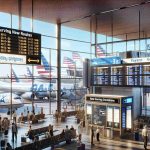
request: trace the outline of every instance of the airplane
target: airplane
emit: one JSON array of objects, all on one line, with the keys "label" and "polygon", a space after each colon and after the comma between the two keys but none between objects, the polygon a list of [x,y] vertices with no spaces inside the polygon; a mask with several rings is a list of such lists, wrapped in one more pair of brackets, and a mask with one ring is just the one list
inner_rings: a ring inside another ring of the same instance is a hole
[{"label": "airplane", "polygon": [[[57,89],[56,78],[54,82],[50,81],[50,80],[46,82],[44,80],[42,77],[46,76],[44,75],[49,75],[50,69],[53,70],[53,69],[49,64],[43,54],[41,57],[43,65],[38,65],[39,70],[37,70],[40,75],[41,73],[45,76],[42,76],[40,80],[39,79],[34,80],[34,82],[32,82],[32,79],[33,75],[28,66],[27,69],[27,76],[26,78],[30,79],[30,81],[29,83],[25,83],[19,78],[17,76],[14,70],[12,68],[12,92],[20,96],[24,99],[27,99],[32,100],[33,98],[33,93],[37,99],[43,99],[56,98],[56,93]],[[81,97],[81,94],[78,94],[76,90],[74,90],[77,86],[78,85],[74,85],[74,79],[69,82],[68,84],[65,80],[61,85],[62,86],[61,91],[61,97],[62,99],[66,99],[73,100]],[[1,81],[0,82],[0,90],[6,92],[10,92],[10,82],[8,83]],[[27,81],[26,79],[25,81]]]},{"label": "airplane", "polygon": [[[11,102],[12,104],[12,108],[14,108],[12,109],[21,107],[25,104],[23,104],[23,100],[22,97],[19,96],[13,93],[12,92],[12,96],[11,93],[0,93],[0,108],[10,108],[11,106]],[[12,98],[12,103],[11,101]]]}]

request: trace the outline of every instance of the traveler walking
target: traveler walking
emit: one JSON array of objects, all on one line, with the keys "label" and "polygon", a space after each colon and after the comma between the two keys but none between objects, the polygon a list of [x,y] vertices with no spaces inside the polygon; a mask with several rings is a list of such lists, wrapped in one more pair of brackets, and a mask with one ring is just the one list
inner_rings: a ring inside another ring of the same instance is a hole
[{"label": "traveler walking", "polygon": [[100,141],[100,137],[99,139],[100,135],[100,131],[99,127],[97,127],[96,132],[96,138],[99,143]]},{"label": "traveler walking", "polygon": [[144,146],[145,150],[147,150],[147,147],[148,135],[147,125],[145,125],[142,131],[142,135],[144,142]]},{"label": "traveler walking", "polygon": [[12,142],[14,142],[14,136],[16,140],[17,142],[17,137],[18,129],[16,124],[14,123],[12,123]]}]

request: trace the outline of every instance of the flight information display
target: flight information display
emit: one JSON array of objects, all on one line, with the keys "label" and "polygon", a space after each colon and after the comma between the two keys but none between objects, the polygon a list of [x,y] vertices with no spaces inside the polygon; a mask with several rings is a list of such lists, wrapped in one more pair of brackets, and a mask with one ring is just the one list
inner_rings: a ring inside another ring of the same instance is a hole
[{"label": "flight information display", "polygon": [[142,80],[142,76],[140,76],[142,73],[142,66],[140,65],[137,65],[133,66],[127,66],[126,69],[126,76],[127,80],[126,78],[127,82],[127,85],[136,85],[134,86],[138,85],[141,85]]},{"label": "flight information display", "polygon": [[123,74],[122,70],[123,72],[122,66],[117,66],[119,67],[112,67],[111,70],[111,85],[122,85],[123,81]]},{"label": "flight information display", "polygon": [[92,86],[96,85],[97,86],[132,86],[137,87],[146,86],[150,86],[150,65],[148,64],[134,64],[130,65],[126,64],[127,65],[114,65],[105,67],[103,66],[95,67],[91,67],[95,69],[91,69],[91,82]]},{"label": "flight information display", "polygon": [[99,68],[96,68],[95,70],[96,72],[94,78],[94,82],[95,84],[99,84],[108,85],[109,83],[109,68],[107,67],[103,67]]},{"label": "flight information display", "polygon": [[[24,57],[22,56],[25,56],[26,62],[24,63],[29,64],[41,64],[41,35],[36,33],[28,32],[19,30],[0,27],[0,53],[2,53],[3,55],[1,56],[0,54],[0,62],[7,63],[11,63],[13,58],[14,59],[17,60],[21,62]],[[11,57],[10,54],[13,54],[14,56],[15,57]],[[4,55],[5,52],[6,55]],[[8,57],[7,55],[8,53]]]}]

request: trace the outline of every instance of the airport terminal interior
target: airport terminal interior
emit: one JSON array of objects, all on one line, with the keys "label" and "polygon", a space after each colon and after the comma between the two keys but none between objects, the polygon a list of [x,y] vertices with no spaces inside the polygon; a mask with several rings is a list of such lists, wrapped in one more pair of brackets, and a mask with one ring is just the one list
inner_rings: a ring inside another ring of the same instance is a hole
[{"label": "airport terminal interior", "polygon": [[42,0],[0,0],[0,146],[1,150],[135,150],[150,149],[150,57],[150,0]]}]

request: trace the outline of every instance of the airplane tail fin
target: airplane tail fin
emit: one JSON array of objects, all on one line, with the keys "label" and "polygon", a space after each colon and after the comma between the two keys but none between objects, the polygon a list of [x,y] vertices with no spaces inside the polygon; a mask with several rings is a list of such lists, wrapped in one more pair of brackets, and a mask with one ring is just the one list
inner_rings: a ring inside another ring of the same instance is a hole
[{"label": "airplane tail fin", "polygon": [[38,65],[37,67],[37,71],[39,75],[44,76],[51,77],[51,75],[52,77],[51,72],[53,69],[49,64],[49,63],[46,59],[42,53],[41,58],[42,65]]},{"label": "airplane tail fin", "polygon": [[33,76],[33,75],[29,67],[27,67],[27,77],[29,77],[29,78]]},{"label": "airplane tail fin", "polygon": [[14,70],[12,68],[12,82],[19,82],[19,79],[16,74]]}]

